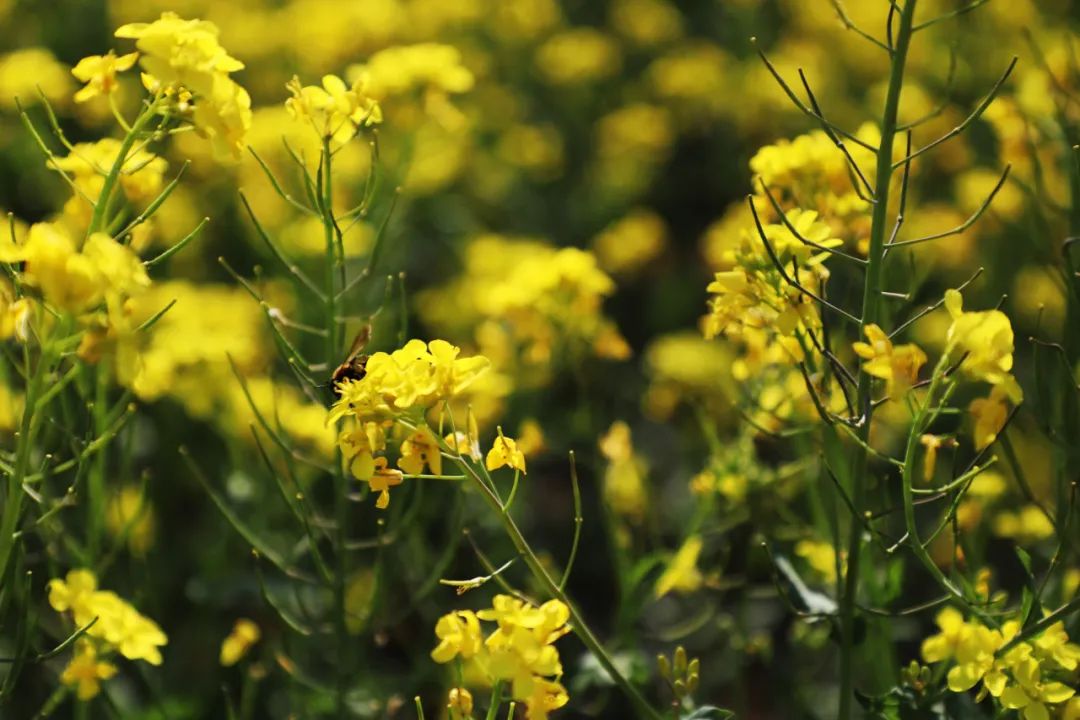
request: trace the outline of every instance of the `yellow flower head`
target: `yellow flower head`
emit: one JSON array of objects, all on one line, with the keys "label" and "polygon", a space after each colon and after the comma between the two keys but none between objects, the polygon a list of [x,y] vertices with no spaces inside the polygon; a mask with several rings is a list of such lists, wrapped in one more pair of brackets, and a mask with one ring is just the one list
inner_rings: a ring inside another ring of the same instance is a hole
[{"label": "yellow flower head", "polygon": [[524,453],[518,448],[516,443],[513,439],[505,437],[500,433],[494,442],[486,457],[486,469],[493,470],[506,466],[522,471],[523,475],[526,471]]},{"label": "yellow flower head", "polygon": [[298,77],[294,77],[286,86],[292,96],[284,103],[294,118],[310,122],[320,137],[333,139],[335,143],[344,144],[354,136],[358,128],[373,125],[382,122],[382,111],[377,102],[366,94],[363,81],[358,81],[350,87],[339,77],[329,74],[322,77],[322,86],[303,86]]},{"label": "yellow flower head", "polygon": [[[835,548],[829,542],[811,539],[802,539],[795,545],[795,554],[804,559],[814,572],[828,584],[834,584],[837,580],[837,556]],[[845,571],[845,558],[841,554],[840,561],[841,571]]]},{"label": "yellow flower head", "polygon": [[435,632],[440,641],[439,645],[430,653],[435,662],[442,663],[449,662],[459,655],[464,659],[468,659],[480,652],[483,642],[478,618],[476,614],[468,610],[451,612],[440,618],[436,625]]},{"label": "yellow flower head", "polygon": [[868,324],[864,330],[869,342],[855,342],[852,347],[856,354],[865,360],[863,367],[868,375],[886,380],[886,392],[890,398],[897,399],[903,396],[917,380],[919,371],[927,361],[927,355],[915,343],[896,346],[877,324]]},{"label": "yellow flower head", "polygon": [[146,71],[164,85],[181,85],[207,98],[213,95],[214,76],[223,75],[242,69],[244,64],[230,56],[218,41],[219,30],[214,23],[202,20],[186,20],[171,12],[164,12],[158,20],[150,23],[135,23],[124,25],[115,31],[116,37],[136,40],[136,46],[143,53],[139,62]]},{"label": "yellow flower head", "polygon": [[969,631],[962,614],[954,608],[946,607],[938,613],[936,620],[940,632],[924,640],[921,649],[923,660],[928,663],[935,663],[950,659],[955,656],[957,649],[965,634]]},{"label": "yellow flower head", "polygon": [[109,679],[116,674],[117,668],[110,663],[98,659],[98,652],[93,642],[85,638],[80,638],[76,643],[75,653],[72,659],[62,672],[60,680],[63,684],[76,687],[76,694],[79,700],[86,701],[96,696],[100,691],[100,682]]},{"label": "yellow flower head", "polygon": [[398,467],[406,473],[412,475],[422,474],[426,465],[433,475],[442,475],[442,458],[436,439],[428,428],[421,428],[414,432],[401,444],[400,449],[401,456],[398,461]]},{"label": "yellow flower head", "polygon": [[657,580],[654,590],[655,597],[659,598],[673,591],[681,593],[690,593],[703,586],[704,578],[697,566],[698,559],[703,548],[703,539],[698,535],[689,536],[669,563],[667,567]]},{"label": "yellow flower head", "polygon": [[72,74],[86,85],[75,94],[74,98],[77,103],[85,102],[99,95],[109,95],[117,89],[116,73],[130,69],[139,57],[137,52],[117,57],[111,49],[105,56],[94,55],[83,58],[72,70]]},{"label": "yellow flower head", "polygon": [[98,590],[96,577],[89,570],[74,570],[69,572],[64,580],[52,579],[48,585],[50,605],[59,612],[71,612],[75,625],[82,627],[94,622],[87,632],[88,636],[104,641],[127,658],[133,660],[143,660],[154,665],[161,665],[162,659],[159,648],[167,643],[167,637],[156,623],[142,615],[133,607],[113,592]]},{"label": "yellow flower head", "polygon": [[246,655],[252,646],[258,642],[261,636],[261,632],[258,625],[250,619],[241,618],[236,621],[233,628],[222,644],[219,656],[220,664],[225,667],[234,665]]},{"label": "yellow flower head", "polygon": [[390,501],[389,489],[402,484],[404,479],[401,471],[387,467],[387,460],[383,457],[374,458],[374,465],[373,472],[367,480],[372,491],[379,493],[376,503],[377,509],[386,509]]},{"label": "yellow flower head", "polygon": [[1008,317],[1000,311],[967,312],[963,310],[963,300],[959,291],[951,289],[945,292],[945,305],[953,321],[947,335],[947,351],[963,356],[960,368],[976,379],[1004,387],[1013,402],[1020,402],[1022,394],[1012,375],[1014,334]]},{"label": "yellow flower head", "polygon": [[459,358],[460,349],[443,340],[434,340],[427,344],[419,340],[411,340],[402,348],[391,353],[380,352],[372,354],[365,366],[365,376],[359,380],[349,380],[338,385],[340,397],[331,410],[327,422],[332,423],[348,415],[363,420],[387,417],[414,407],[432,407],[438,402],[448,400],[461,392],[489,367],[489,361],[482,356]]},{"label": "yellow flower head", "polygon": [[985,398],[977,398],[971,401],[968,408],[974,422],[973,435],[976,450],[982,450],[994,442],[1004,426],[1009,414],[1008,401],[1008,393],[1005,385],[996,385],[991,388],[989,396]]}]

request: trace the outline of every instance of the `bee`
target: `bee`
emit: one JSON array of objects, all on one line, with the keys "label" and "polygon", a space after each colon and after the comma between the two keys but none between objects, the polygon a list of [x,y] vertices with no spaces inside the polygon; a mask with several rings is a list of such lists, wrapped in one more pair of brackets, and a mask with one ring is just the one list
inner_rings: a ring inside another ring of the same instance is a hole
[{"label": "bee", "polygon": [[363,352],[371,337],[372,328],[370,324],[365,324],[357,334],[346,358],[332,373],[330,379],[330,385],[335,396],[340,394],[338,387],[339,383],[348,380],[358,381],[366,375],[366,365],[369,355]]}]

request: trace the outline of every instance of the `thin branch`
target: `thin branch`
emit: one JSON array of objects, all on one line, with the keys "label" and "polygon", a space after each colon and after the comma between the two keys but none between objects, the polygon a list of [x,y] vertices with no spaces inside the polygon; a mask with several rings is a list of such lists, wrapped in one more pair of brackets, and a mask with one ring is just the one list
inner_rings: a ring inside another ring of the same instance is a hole
[{"label": "thin branch", "polygon": [[759,236],[763,243],[771,260],[783,278],[788,284],[827,308],[833,311],[854,324],[861,325],[861,320],[845,310],[829,302],[818,295],[807,289],[790,276],[784,268],[767,238],[759,217],[753,203],[753,197],[748,195],[748,203],[752,213]]},{"label": "thin branch", "polygon": [[829,123],[824,120],[824,114],[810,86],[807,78],[802,68],[798,68],[798,73],[812,107],[817,114],[823,118],[821,125],[824,131],[829,138],[844,155],[850,168],[862,183],[870,197],[864,197],[857,182],[852,183],[857,194],[862,199],[867,202],[873,203],[876,192],[848,149],[846,145],[832,130]]},{"label": "thin branch", "polygon": [[1014,69],[1018,61],[1018,57],[1014,56],[1004,72],[995,83],[989,92],[974,110],[958,125],[944,135],[913,152],[901,160],[896,162],[892,166],[894,170],[909,161],[918,157],[961,133],[981,116],[997,96]]},{"label": "thin branch", "polygon": [[[897,336],[911,325],[941,307],[944,303],[944,297],[920,311],[889,333],[889,338],[891,339]],[[980,266],[973,275],[956,288],[958,291],[962,291],[983,273],[984,269]]]},{"label": "thin branch", "polygon": [[[768,59],[766,55],[759,49],[758,53],[769,71],[778,83],[783,91],[797,108],[806,115],[815,119],[822,123],[827,123],[831,129],[839,135],[872,152],[877,152],[877,148],[869,143],[859,138],[852,133],[830,123],[803,103],[795,94],[791,88]],[[756,37],[751,39],[756,43]]]},{"label": "thin branch", "polygon": [[841,250],[823,245],[804,237],[794,226],[787,217],[787,215],[765,182],[763,178],[759,178],[759,182],[767,198],[777,214],[781,222],[795,238],[804,244],[819,250],[857,263],[861,265],[866,265],[866,260]]},{"label": "thin branch", "polygon": [[841,0],[832,0],[833,7],[836,11],[839,18],[847,30],[852,31],[864,39],[883,50],[891,55],[893,51],[890,47],[857,26],[851,19],[846,10]]},{"label": "thin branch", "polygon": [[900,241],[893,241],[886,245],[886,248],[899,247],[918,244],[962,233],[972,226],[988,210],[996,195],[1004,185],[1011,171],[1011,164],[1008,164],[994,187],[981,205],[969,218],[959,225],[949,230],[917,238]]},{"label": "thin branch", "polygon": [[912,29],[913,34],[934,25],[970,12],[987,3],[990,0],[974,0],[970,4],[921,23],[916,25]]}]

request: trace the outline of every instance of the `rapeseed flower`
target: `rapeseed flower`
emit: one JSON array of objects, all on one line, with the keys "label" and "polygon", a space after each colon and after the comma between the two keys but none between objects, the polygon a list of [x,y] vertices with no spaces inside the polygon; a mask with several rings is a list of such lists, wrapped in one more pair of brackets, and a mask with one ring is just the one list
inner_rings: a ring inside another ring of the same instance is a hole
[{"label": "rapeseed flower", "polygon": [[948,331],[946,351],[963,357],[959,368],[975,379],[1001,386],[1011,401],[1019,403],[1022,398],[1022,391],[1011,374],[1013,363],[1013,330],[1008,317],[999,310],[973,312],[963,311],[963,299],[959,291],[951,289],[945,292],[945,305],[953,322]]},{"label": "rapeseed flower", "polygon": [[704,578],[697,566],[698,560],[703,547],[703,539],[698,535],[692,535],[686,539],[655,583],[654,596],[660,598],[671,592],[690,593],[700,588],[704,583]]},{"label": "rapeseed flower", "polygon": [[322,86],[303,86],[298,77],[294,77],[286,86],[292,96],[285,103],[287,109],[296,118],[310,123],[320,137],[331,139],[339,145],[346,143],[356,134],[358,128],[370,126],[382,122],[382,111],[377,102],[366,94],[363,82],[358,81],[350,87],[339,77],[329,74],[322,77]]},{"label": "rapeseed flower", "polygon": [[495,470],[502,467],[510,467],[523,473],[527,472],[526,467],[525,455],[517,446],[516,440],[503,436],[500,432],[486,456],[485,465],[488,470]]},{"label": "rapeseed flower", "polygon": [[138,52],[127,54],[117,57],[111,49],[105,56],[93,55],[81,59],[71,71],[75,77],[87,85],[74,94],[74,100],[78,103],[85,102],[100,95],[107,96],[115,92],[118,86],[116,78],[117,73],[125,71],[132,67],[138,58]]},{"label": "rapeseed flower", "polygon": [[261,633],[259,626],[252,620],[245,618],[240,618],[235,623],[232,629],[221,645],[219,656],[219,661],[222,666],[231,666],[239,662],[260,639]]},{"label": "rapeseed flower", "polygon": [[896,346],[877,324],[869,324],[863,329],[869,342],[855,342],[852,347],[856,354],[865,360],[863,368],[868,374],[886,380],[886,394],[893,399],[901,398],[916,381],[920,369],[927,361],[927,355],[915,343]]},{"label": "rapeseed flower", "polygon": [[116,666],[99,658],[98,650],[93,642],[85,638],[80,638],[76,643],[74,656],[62,672],[60,679],[63,684],[76,687],[76,695],[79,700],[84,701],[90,700],[100,692],[100,686],[102,681],[112,678],[117,672]]}]

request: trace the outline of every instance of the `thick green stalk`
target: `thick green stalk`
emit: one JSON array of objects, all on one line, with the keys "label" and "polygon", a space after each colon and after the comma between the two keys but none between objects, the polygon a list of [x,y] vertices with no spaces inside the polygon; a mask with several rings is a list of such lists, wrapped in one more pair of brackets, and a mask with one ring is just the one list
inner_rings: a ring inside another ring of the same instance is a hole
[{"label": "thick green stalk", "polygon": [[[907,0],[900,14],[895,45],[892,50],[889,82],[881,123],[881,139],[876,158],[875,195],[863,300],[861,331],[868,325],[880,323],[885,242],[890,218],[888,212],[892,174],[894,141],[897,134],[897,117],[907,55],[911,38],[916,0]],[[840,603],[841,627],[841,684],[838,720],[850,720],[852,707],[855,665],[855,612],[859,582],[863,527],[858,518],[852,517],[848,545],[848,566],[844,593]],[[864,446],[869,439],[872,411],[871,394],[872,378],[861,369],[858,382],[857,401],[861,423],[857,431],[862,443],[854,449],[851,495],[855,510],[860,513],[864,510],[868,469],[868,454]]]},{"label": "thick green stalk", "polygon": [[[333,590],[336,657],[335,680],[335,700],[337,719],[344,720],[348,717],[346,699],[349,674],[346,593],[346,586],[348,567],[347,561],[348,479],[342,468],[340,449],[335,446],[334,474],[335,490],[335,558],[336,564]],[[324,138],[321,169],[323,223],[325,232],[325,293],[326,297],[325,320],[327,334],[326,367],[335,367],[340,350],[334,274],[338,264],[335,242],[332,195],[332,155],[329,138]]]}]

